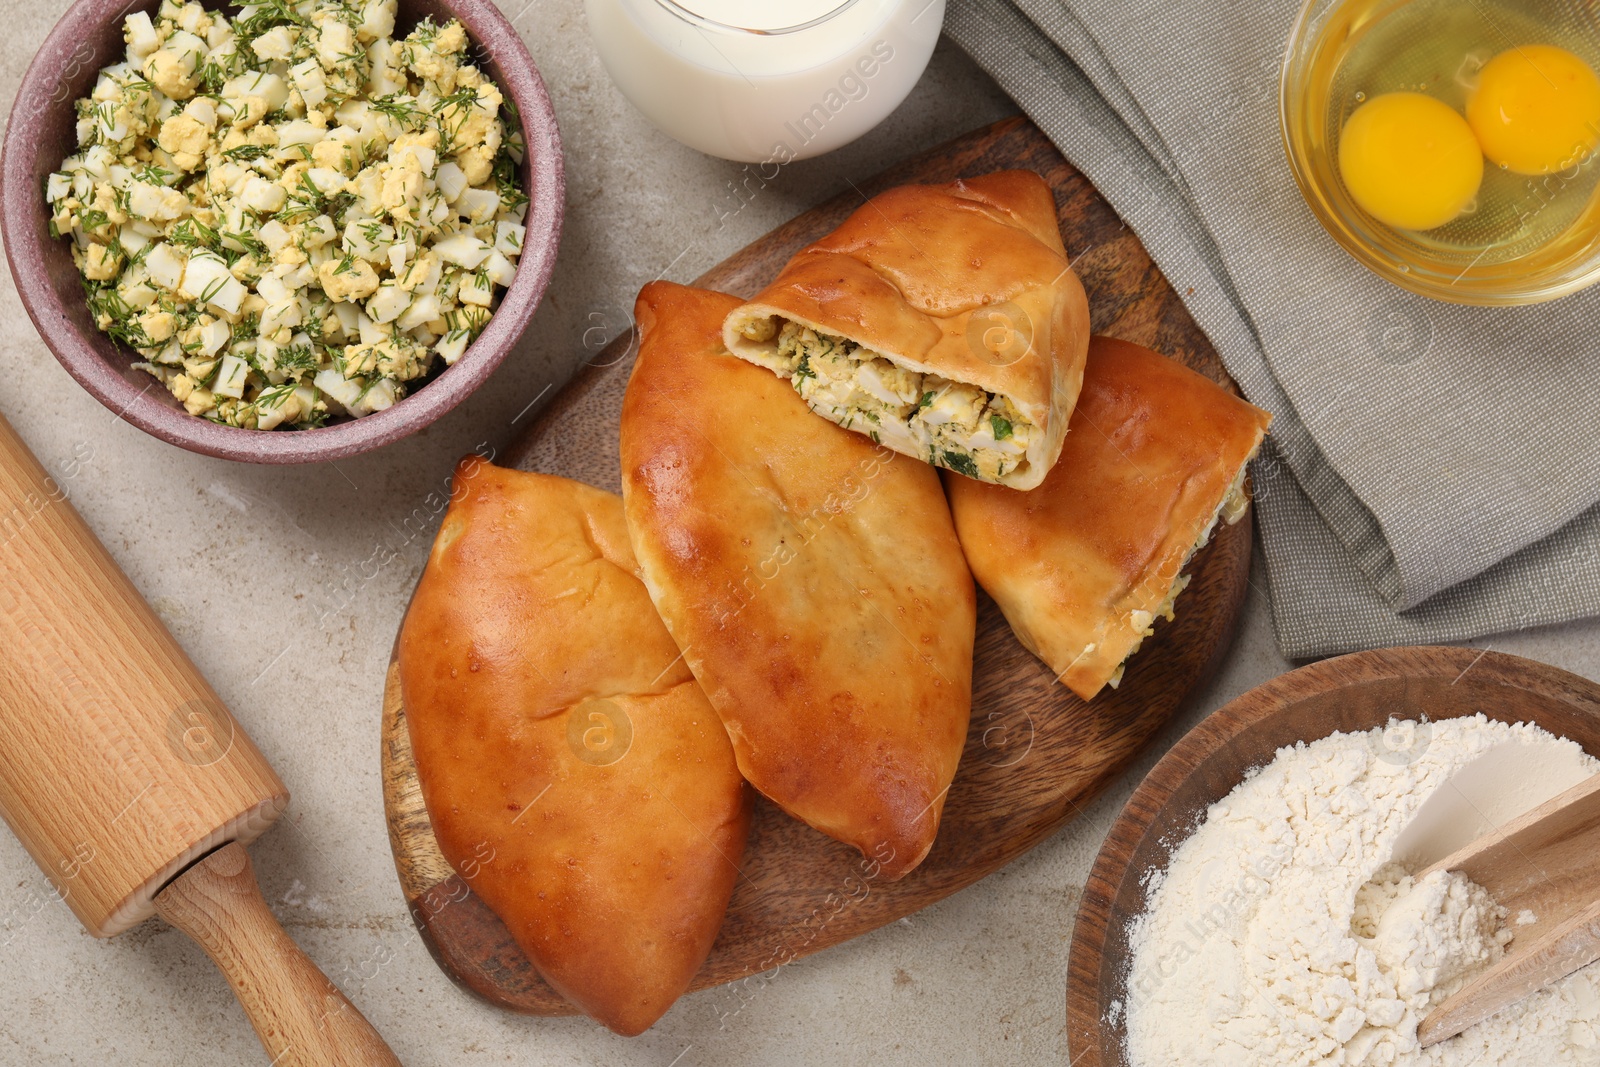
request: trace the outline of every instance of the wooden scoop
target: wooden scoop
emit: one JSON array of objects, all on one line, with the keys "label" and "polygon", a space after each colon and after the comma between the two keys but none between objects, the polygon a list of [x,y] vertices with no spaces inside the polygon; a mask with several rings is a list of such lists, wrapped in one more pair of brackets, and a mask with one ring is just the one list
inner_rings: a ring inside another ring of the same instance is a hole
[{"label": "wooden scoop", "polygon": [[1424,1048],[1449,1038],[1586,965],[1600,958],[1600,775],[1595,775],[1422,871],[1417,880],[1439,870],[1458,871],[1489,891],[1514,919],[1526,911],[1535,918],[1530,924],[1514,925],[1515,936],[1504,958],[1433,1010],[1417,1029],[1420,1042]]},{"label": "wooden scoop", "polygon": [[4,419],[0,417],[0,812],[87,930],[96,937],[113,936],[157,912],[197,942],[223,971],[276,1067],[398,1066],[398,1061],[366,1020],[284,933],[262,899],[243,846],[272,824],[289,802],[285,787],[233,717]]}]

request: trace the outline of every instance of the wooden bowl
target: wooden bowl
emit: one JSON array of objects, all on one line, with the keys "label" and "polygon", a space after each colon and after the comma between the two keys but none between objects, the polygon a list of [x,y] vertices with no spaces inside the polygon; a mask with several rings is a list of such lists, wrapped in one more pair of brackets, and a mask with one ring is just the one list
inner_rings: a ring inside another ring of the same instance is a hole
[{"label": "wooden bowl", "polygon": [[21,301],[45,342],[70,374],[112,412],[160,439],[206,455],[262,463],[296,463],[336,459],[373,449],[421,429],[453,408],[489,376],[521,336],[548,284],[561,231],[564,179],[560,140],[548,93],[522,41],[491,0],[399,0],[397,33],[428,15],[437,20],[460,19],[468,31],[473,58],[519,108],[526,153],[521,175],[528,197],[527,234],[515,276],[486,327],[459,360],[388,410],[314,429],[260,431],[219,425],[191,415],[152,377],[131,367],[139,357],[93,327],[67,241],[50,238],[44,191],[46,177],[76,150],[74,101],[89,94],[101,68],[123,58],[123,19],[135,10],[155,11],[160,0],[78,0],[50,33],[28,69],[15,100],[0,159],[0,221],[8,259]]},{"label": "wooden bowl", "polygon": [[1074,1067],[1123,1067],[1126,1034],[1122,1012],[1110,1013],[1113,1002],[1124,1002],[1130,955],[1127,927],[1146,910],[1146,874],[1166,867],[1172,852],[1194,832],[1210,805],[1228,795],[1250,769],[1270,763],[1279,748],[1339,732],[1368,731],[1395,718],[1439,720],[1478,714],[1510,723],[1529,721],[1556,735],[1575,740],[1590,754],[1600,753],[1600,685],[1556,668],[1511,655],[1469,648],[1411,647],[1366,652],[1323,661],[1282,675],[1227,704],[1195,727],[1151,770],[1120,813],[1099,854],[1084,891],[1070,952],[1067,997],[1069,1058]]}]

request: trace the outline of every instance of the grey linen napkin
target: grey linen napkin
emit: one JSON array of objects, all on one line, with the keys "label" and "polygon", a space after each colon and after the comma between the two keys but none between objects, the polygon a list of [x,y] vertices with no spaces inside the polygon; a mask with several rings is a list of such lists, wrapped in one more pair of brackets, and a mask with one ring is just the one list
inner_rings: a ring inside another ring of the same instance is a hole
[{"label": "grey linen napkin", "polygon": [[1093,182],[1139,235],[1250,399],[1275,414],[1273,438],[1252,470],[1278,640],[1286,657],[1304,658],[1392,644],[1460,639],[1600,614],[1600,352],[1592,327],[1600,318],[1600,289],[1528,309],[1476,309],[1443,304],[1404,292],[1361,268],[1322,230],[1302,201],[1284,159],[1277,123],[1278,67],[1299,0],[1230,4],[1203,0],[949,0],[945,31],[989,73]]}]

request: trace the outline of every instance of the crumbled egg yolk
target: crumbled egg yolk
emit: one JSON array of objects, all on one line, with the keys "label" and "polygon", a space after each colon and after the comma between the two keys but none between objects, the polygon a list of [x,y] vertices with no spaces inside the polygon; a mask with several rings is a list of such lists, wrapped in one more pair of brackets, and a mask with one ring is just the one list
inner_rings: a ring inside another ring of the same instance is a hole
[{"label": "crumbled egg yolk", "polygon": [[1446,224],[1466,210],[1477,195],[1483,176],[1483,152],[1466,119],[1441,101],[1416,92],[1395,92],[1378,96],[1361,105],[1350,117],[1341,133],[1338,154],[1340,171],[1347,189],[1360,207],[1385,224],[1404,230],[1429,230]]},{"label": "crumbled egg yolk", "polygon": [[395,35],[397,0],[249,0],[232,19],[192,1],[164,0],[156,13],[134,12],[125,19],[126,57],[102,70],[89,98],[77,102],[79,147],[45,183],[53,234],[70,240],[97,327],[144,357],[136,366],[159,379],[190,413],[226,424],[257,429],[315,426],[335,414],[362,416],[389,407],[439,363],[453,364],[490,319],[495,290],[511,283],[522,246],[527,199],[515,181],[522,150],[510,104],[471,62],[463,26],[422,20],[406,35]]},{"label": "crumbled egg yolk", "polygon": [[1498,54],[1483,67],[1466,107],[1466,117],[1490,161],[1519,174],[1540,175],[1563,170],[1586,159],[1600,141],[1600,76],[1580,58],[1565,49],[1547,45],[1524,45]]}]

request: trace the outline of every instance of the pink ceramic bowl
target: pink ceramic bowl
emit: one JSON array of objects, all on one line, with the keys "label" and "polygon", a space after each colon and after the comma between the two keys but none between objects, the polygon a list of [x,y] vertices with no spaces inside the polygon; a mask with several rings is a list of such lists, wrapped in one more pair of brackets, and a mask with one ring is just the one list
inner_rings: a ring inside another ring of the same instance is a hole
[{"label": "pink ceramic bowl", "polygon": [[93,327],[67,241],[50,238],[43,190],[46,177],[76,148],[74,100],[88,95],[101,68],[123,58],[122,20],[134,10],[155,11],[160,0],[78,0],[49,35],[28,69],[14,103],[0,159],[0,214],[7,257],[23,304],[47,345],[73,377],[110,409],[155,437],[203,454],[261,463],[296,463],[335,459],[367,451],[415,432],[446,413],[482,383],[503,360],[523,332],[548,284],[560,235],[564,197],[564,176],[559,136],[548,94],[523,42],[491,0],[400,0],[396,31],[401,34],[426,15],[442,22],[455,17],[466,26],[476,61],[519,109],[526,150],[522,178],[528,197],[527,234],[515,276],[488,325],[460,359],[388,410],[314,429],[260,431],[223,426],[188,414],[155,379],[131,367],[138,357]]}]

